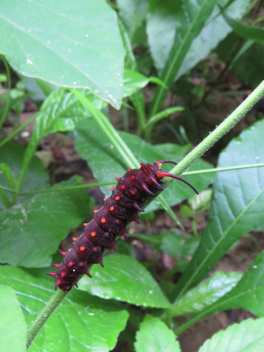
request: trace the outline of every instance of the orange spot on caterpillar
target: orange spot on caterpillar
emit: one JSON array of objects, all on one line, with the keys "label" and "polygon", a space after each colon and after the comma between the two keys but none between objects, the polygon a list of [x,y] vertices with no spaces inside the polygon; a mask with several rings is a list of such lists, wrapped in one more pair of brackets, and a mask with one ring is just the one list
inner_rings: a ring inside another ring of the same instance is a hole
[{"label": "orange spot on caterpillar", "polygon": [[74,264],[71,260],[68,264],[69,267],[72,267]]},{"label": "orange spot on caterpillar", "polygon": [[93,250],[93,251],[97,251],[98,249],[98,247],[94,247]]},{"label": "orange spot on caterpillar", "polygon": [[97,213],[98,211],[99,210],[94,210],[94,213]]},{"label": "orange spot on caterpillar", "polygon": [[53,264],[54,267],[57,268],[61,265],[59,264]]},{"label": "orange spot on caterpillar", "polygon": [[130,177],[132,178],[130,179],[135,180],[135,176],[134,175]]},{"label": "orange spot on caterpillar", "polygon": [[105,232],[105,236],[108,236],[110,234],[107,232]]},{"label": "orange spot on caterpillar", "polygon": [[80,262],[79,265],[80,267],[84,266],[84,262]]},{"label": "orange spot on caterpillar", "polygon": [[114,209],[114,206],[112,206],[108,209],[110,209],[110,211],[114,211],[115,207]]},{"label": "orange spot on caterpillar", "polygon": [[108,198],[104,198],[104,201],[108,200],[106,199]]},{"label": "orange spot on caterpillar", "polygon": [[84,223],[82,224],[86,227],[88,224],[89,223]]},{"label": "orange spot on caterpillar", "polygon": [[125,186],[123,184],[121,187],[121,190],[124,190],[125,188]]},{"label": "orange spot on caterpillar", "polygon": [[92,232],[91,233],[91,237],[95,237],[96,236],[96,232],[94,231]]},{"label": "orange spot on caterpillar", "polygon": [[128,173],[130,171],[132,170],[129,168],[127,168]]},{"label": "orange spot on caterpillar", "polygon": [[66,272],[62,272],[61,275],[62,279],[63,278],[65,277],[67,273]]},{"label": "orange spot on caterpillar", "polygon": [[158,167],[161,168],[162,167],[162,163],[157,163]]},{"label": "orange spot on caterpillar", "polygon": [[114,221],[117,223],[119,223],[119,220],[117,219]]},{"label": "orange spot on caterpillar", "polygon": [[81,252],[85,251],[85,246],[81,246],[80,249]]},{"label": "orange spot on caterpillar", "polygon": [[101,221],[101,223],[106,223],[106,219],[104,218],[102,218]]},{"label": "orange spot on caterpillar", "polygon": [[131,191],[131,194],[134,195],[137,193],[135,191]]},{"label": "orange spot on caterpillar", "polygon": [[115,198],[116,201],[119,201],[120,199],[119,195],[118,197],[117,195]]},{"label": "orange spot on caterpillar", "polygon": [[73,241],[77,241],[78,237],[73,237]]},{"label": "orange spot on caterpillar", "polygon": [[121,179],[118,177],[116,177],[116,181],[119,181]]},{"label": "orange spot on caterpillar", "polygon": [[153,172],[154,170],[154,169],[151,165],[150,167]]},{"label": "orange spot on caterpillar", "polygon": [[113,191],[114,189],[115,188],[111,187],[110,190]]}]

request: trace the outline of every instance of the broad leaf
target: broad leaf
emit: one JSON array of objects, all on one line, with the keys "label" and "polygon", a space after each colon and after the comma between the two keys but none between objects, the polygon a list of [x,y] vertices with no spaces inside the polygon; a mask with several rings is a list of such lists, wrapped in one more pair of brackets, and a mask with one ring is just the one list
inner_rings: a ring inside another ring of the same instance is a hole
[{"label": "broad leaf", "polygon": [[69,0],[49,1],[39,0],[34,1],[18,0],[11,1],[4,0],[1,7],[0,28],[0,52],[4,54],[13,68],[23,75],[42,79],[59,86],[88,89],[98,96],[112,104],[116,108],[120,108],[122,97],[122,84],[124,51],[118,27],[116,13],[102,0],[80,0],[76,2]]},{"label": "broad leaf", "polygon": [[123,21],[130,36],[131,37],[132,37],[135,31],[140,27],[146,16],[148,8],[148,0],[117,0],[117,4],[120,11],[120,15]]},{"label": "broad leaf", "polygon": [[[90,115],[77,98],[72,92],[67,92],[66,88],[59,88],[52,92],[46,100],[38,114],[34,128],[32,138],[35,139],[35,143],[45,136],[52,133],[59,131],[61,132],[73,130],[77,122],[81,120],[90,116]],[[100,109],[105,105],[102,100],[97,97],[88,90],[84,90],[78,89],[78,91],[89,98],[98,109]]]},{"label": "broad leaf", "polygon": [[[165,65],[161,75],[161,80],[168,86],[167,90],[163,87],[157,87],[153,100],[150,113],[150,116],[155,115],[160,109],[164,101],[168,91],[178,73],[184,59],[194,38],[200,33],[206,20],[207,20],[211,13],[217,0],[213,0],[209,1],[205,0],[198,0],[195,2],[188,0],[176,4],[182,4],[177,9],[177,22],[175,36]],[[158,0],[154,0],[156,4]],[[164,5],[164,1],[160,4]]]},{"label": "broad leaf", "polygon": [[27,326],[16,295],[14,291],[10,286],[0,285],[0,314],[1,318],[0,323],[0,351],[11,352],[18,351],[22,352],[26,351],[26,332]]},{"label": "broad leaf", "polygon": [[[249,268],[242,278],[235,287],[216,302],[212,306],[208,308],[209,314],[216,311],[222,310],[226,310],[236,308],[243,308],[248,310],[258,316],[264,316],[264,252],[261,252],[254,261]],[[207,311],[205,311],[205,312],[207,316]]]},{"label": "broad leaf", "polygon": [[[75,352],[98,351],[107,352],[115,347],[119,332],[124,330],[128,314],[118,302],[102,300],[80,291],[73,289],[61,303],[54,313],[50,317],[44,325],[30,347],[28,352],[41,352],[45,350],[52,352]],[[29,326],[36,317],[38,312],[45,306],[54,294],[54,280],[50,278],[41,270],[24,270],[8,266],[0,266],[0,281],[4,281],[15,290]]]},{"label": "broad leaf", "polygon": [[[77,122],[90,116],[90,115],[72,92],[68,92],[63,88],[59,88],[52,92],[46,100],[38,114],[30,141],[23,159],[21,170],[18,181],[19,186],[21,181],[24,177],[30,161],[39,143],[40,139],[51,133],[69,131],[74,129]],[[88,97],[92,101],[94,105],[100,109],[104,106],[103,101],[88,90],[77,89],[77,91]]]},{"label": "broad leaf", "polygon": [[135,348],[136,352],[148,351],[149,352],[179,352],[181,351],[179,343],[176,339],[174,334],[172,330],[171,330],[158,318],[150,315],[146,315],[143,322],[140,325],[140,330],[137,332],[136,337]]},{"label": "broad leaf", "polygon": [[[14,265],[28,267],[41,267],[49,265],[51,261],[51,256],[57,249],[61,240],[66,236],[70,229],[80,224],[89,212],[89,198],[86,192],[82,189],[54,192],[36,195],[20,204],[14,206],[4,213],[0,214],[0,240],[1,244],[0,251],[0,261]],[[75,184],[72,180],[58,184],[55,188]]]},{"label": "broad leaf", "polygon": [[[180,297],[190,288],[200,282],[234,243],[244,235],[253,229],[264,223],[264,168],[249,169],[218,173],[214,185],[214,198],[212,202],[207,226],[203,235],[201,242],[188,267],[176,286],[175,291],[175,296]],[[234,139],[220,155],[218,167],[229,167],[237,165],[261,163],[264,162],[264,147],[263,143],[264,125],[264,120],[255,123],[250,129],[243,131],[239,138]]]},{"label": "broad leaf", "polygon": [[[42,163],[36,156],[33,156],[31,162],[26,170],[25,177],[21,186],[21,192],[25,192],[40,189],[45,189],[49,180],[49,176]],[[5,163],[9,166],[16,180],[17,176],[18,177],[21,165],[21,162],[26,149],[25,147],[19,144],[11,143],[6,143],[0,150],[0,163]],[[8,183],[4,176],[0,174],[0,181],[1,185],[8,187]],[[17,203],[20,203],[31,197],[33,195],[26,195],[18,198]],[[3,208],[3,205],[0,199],[0,208]]]},{"label": "broad leaf", "polygon": [[263,44],[264,44],[264,29],[245,25],[244,24],[237,21],[232,18],[225,13],[222,14],[227,22],[237,34],[246,39],[249,39],[254,41],[255,42],[259,42]]},{"label": "broad leaf", "polygon": [[205,342],[198,352],[259,352],[263,350],[264,344],[264,319],[252,320],[254,319],[248,319],[243,321],[239,324],[234,324],[230,326],[225,330],[214,334],[212,338],[205,341]]},{"label": "broad leaf", "polygon": [[186,314],[191,314],[199,312],[203,310],[211,305],[228,292],[234,287],[241,278],[243,274],[235,272],[231,272],[227,273],[218,271],[214,274],[207,280],[196,287],[189,291],[179,300],[174,303],[172,312],[173,316],[178,316]]},{"label": "broad leaf", "polygon": [[119,300],[127,302],[131,304],[140,305],[146,307],[166,308],[170,307],[170,303],[162,292],[157,283],[143,265],[129,256],[115,254],[117,255],[109,255],[104,258],[104,268],[101,268],[98,264],[93,266],[90,272],[93,278],[83,277],[79,284],[79,288],[99,297],[107,299],[113,298]]},{"label": "broad leaf", "polygon": [[[160,73],[164,67],[166,62],[175,37],[175,31],[179,24],[179,3],[172,1],[166,3],[155,0],[151,0],[150,7],[150,12],[147,19],[147,30],[151,53],[156,67]],[[178,77],[184,74],[210,53],[210,52],[220,41],[224,39],[231,29],[221,15],[217,16],[220,12],[219,7],[215,6],[214,10],[197,37],[192,42],[177,75]],[[230,16],[237,19],[241,18],[245,11],[245,9],[249,2],[249,0],[236,0],[226,9],[226,13]],[[224,7],[228,2],[228,0],[221,0],[217,2]]]},{"label": "broad leaf", "polygon": [[235,63],[232,59],[232,55],[234,55],[234,47],[238,46],[241,40],[239,36],[233,32],[229,35],[220,43],[216,49],[216,53],[219,55],[220,59],[226,62],[227,64],[231,62],[232,68],[242,80],[249,83],[252,87],[256,87],[261,82],[264,75],[264,64],[263,60],[264,52],[264,47],[260,43],[256,43],[251,46],[250,45],[250,49],[241,54],[239,57],[235,57]]},{"label": "broad leaf", "polygon": [[147,77],[136,71],[129,70],[125,70],[123,80],[124,84],[124,88],[123,97],[127,97],[133,95],[137,90],[141,89],[146,86],[149,82],[152,82],[158,84],[163,85],[163,82],[156,77]]},{"label": "broad leaf", "polygon": [[[98,132],[98,128],[96,122],[90,119],[86,119],[78,124],[75,137],[75,145],[77,150],[81,157],[87,161],[92,170],[94,175],[100,182],[109,181],[121,176],[126,172],[127,167],[122,158],[106,136]],[[179,161],[183,156],[186,151],[186,147],[175,146],[175,152],[173,149],[173,154],[164,152],[158,146],[152,146],[134,135],[122,132],[119,132],[120,135],[139,162],[147,162],[151,163],[158,160],[169,159]],[[193,191],[179,182],[175,182],[161,194],[169,205],[174,205],[187,198],[193,196]],[[191,183],[200,191],[212,182],[214,176],[209,174],[205,175],[186,176],[186,180]],[[211,165],[201,160],[199,160],[191,166],[190,170],[194,170],[210,168]],[[154,201],[147,207],[146,211],[152,211],[158,208],[162,208],[161,205]],[[110,187],[101,187],[106,196],[110,195]],[[169,171],[169,168],[165,164],[164,169]]]},{"label": "broad leaf", "polygon": [[166,233],[162,240],[161,249],[164,252],[176,258],[180,258],[190,256],[192,256],[196,249],[201,239],[201,238],[200,234],[194,237],[186,237],[179,233],[178,234]]}]

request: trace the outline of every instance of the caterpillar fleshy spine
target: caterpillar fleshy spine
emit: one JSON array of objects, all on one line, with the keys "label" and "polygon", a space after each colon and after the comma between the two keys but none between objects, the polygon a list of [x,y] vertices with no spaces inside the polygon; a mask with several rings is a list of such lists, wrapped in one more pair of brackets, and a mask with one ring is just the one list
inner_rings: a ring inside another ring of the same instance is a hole
[{"label": "caterpillar fleshy spine", "polygon": [[128,222],[133,221],[139,222],[138,217],[139,212],[145,212],[142,208],[144,204],[149,196],[155,197],[155,190],[161,191],[165,189],[160,185],[164,183],[163,177],[169,177],[177,179],[185,183],[189,186],[198,194],[197,190],[185,180],[178,176],[165,172],[161,168],[162,164],[167,163],[177,164],[173,161],[163,160],[152,164],[146,163],[141,165],[140,169],[127,169],[127,173],[123,176],[117,179],[118,183],[112,190],[111,196],[105,200],[105,204],[96,212],[94,217],[85,227],[84,231],[78,238],[74,238],[74,243],[72,248],[67,252],[60,252],[64,257],[62,264],[53,264],[57,271],[47,274],[54,277],[56,283],[55,289],[59,288],[64,291],[70,291],[73,285],[77,286],[78,277],[84,274],[91,276],[88,270],[88,265],[100,263],[103,267],[102,256],[104,249],[115,248],[115,240],[116,236],[121,236],[126,237],[126,226]]}]

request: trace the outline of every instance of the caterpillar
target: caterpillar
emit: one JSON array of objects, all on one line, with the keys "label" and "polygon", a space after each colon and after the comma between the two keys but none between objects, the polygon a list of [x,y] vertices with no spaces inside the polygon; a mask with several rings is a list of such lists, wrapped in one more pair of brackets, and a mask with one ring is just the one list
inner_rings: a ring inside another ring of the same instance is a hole
[{"label": "caterpillar", "polygon": [[126,239],[126,226],[128,222],[133,221],[139,222],[139,212],[145,212],[142,208],[148,197],[156,197],[155,191],[162,191],[165,189],[160,185],[166,183],[162,177],[170,177],[181,181],[188,185],[198,194],[197,190],[189,183],[180,177],[163,171],[161,168],[163,163],[170,163],[177,164],[173,161],[165,160],[161,160],[152,164],[146,163],[142,163],[140,169],[127,169],[127,173],[120,178],[115,178],[118,182],[115,188],[111,188],[112,193],[110,197],[105,199],[105,203],[95,214],[94,218],[87,224],[85,224],[84,232],[77,238],[73,238],[73,247],[67,252],[60,252],[64,257],[61,264],[53,264],[57,271],[49,273],[55,280],[55,291],[58,287],[64,291],[70,291],[74,284],[78,288],[77,282],[79,277],[84,274],[91,277],[87,267],[91,264],[95,264],[99,263],[103,268],[102,256],[104,249],[108,249],[112,248],[116,251],[115,240],[115,236],[122,236]]}]

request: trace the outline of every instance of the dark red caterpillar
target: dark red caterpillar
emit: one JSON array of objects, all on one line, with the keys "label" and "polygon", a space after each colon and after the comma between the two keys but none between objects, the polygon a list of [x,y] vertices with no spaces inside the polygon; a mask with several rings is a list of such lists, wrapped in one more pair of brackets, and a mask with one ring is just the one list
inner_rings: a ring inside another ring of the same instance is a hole
[{"label": "dark red caterpillar", "polygon": [[149,196],[155,197],[156,196],[152,191],[156,190],[161,191],[165,189],[160,184],[167,182],[162,180],[163,177],[171,177],[179,180],[187,184],[198,194],[195,188],[186,181],[179,177],[163,171],[161,167],[163,163],[176,163],[172,161],[164,160],[150,164],[146,163],[141,165],[140,169],[127,170],[128,172],[120,178],[117,178],[118,183],[116,187],[111,189],[113,194],[105,200],[105,204],[96,213],[94,217],[85,227],[83,234],[79,237],[74,239],[73,247],[67,252],[60,252],[64,257],[62,264],[52,264],[59,270],[47,274],[54,277],[56,282],[55,289],[58,287],[62,290],[67,291],[71,290],[73,283],[77,288],[77,282],[80,275],[85,274],[91,277],[88,271],[88,265],[99,263],[103,266],[102,259],[102,254],[104,249],[112,248],[115,249],[115,237],[120,235],[126,237],[126,226],[129,221],[134,221],[138,222],[138,212],[143,212],[142,207]]}]

